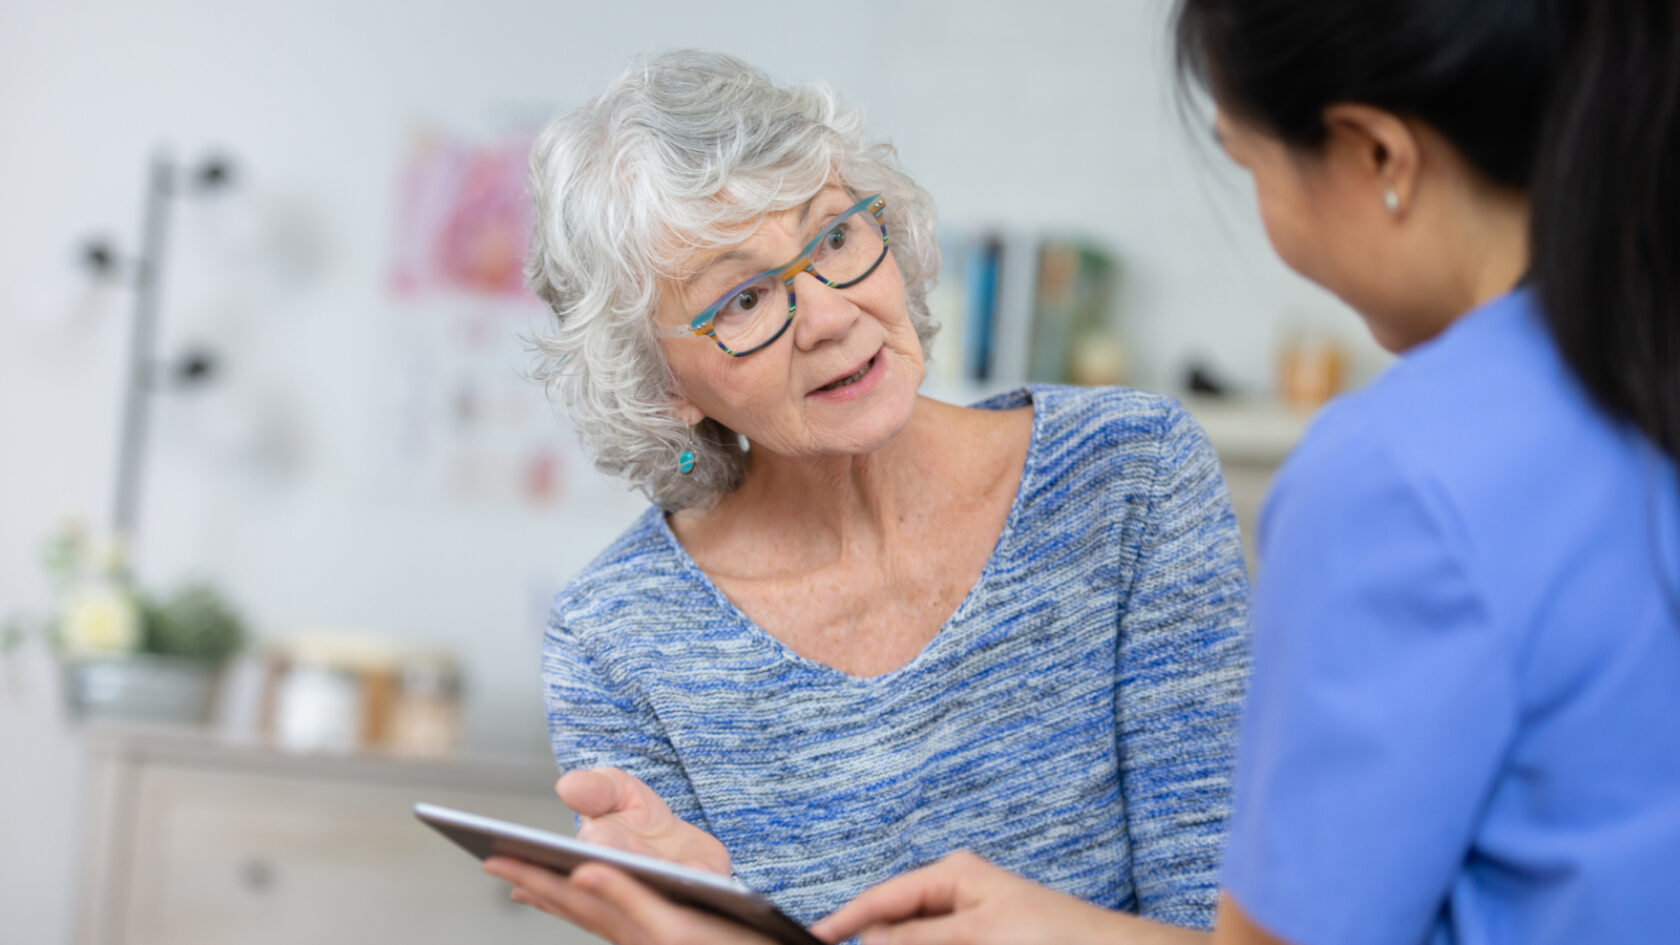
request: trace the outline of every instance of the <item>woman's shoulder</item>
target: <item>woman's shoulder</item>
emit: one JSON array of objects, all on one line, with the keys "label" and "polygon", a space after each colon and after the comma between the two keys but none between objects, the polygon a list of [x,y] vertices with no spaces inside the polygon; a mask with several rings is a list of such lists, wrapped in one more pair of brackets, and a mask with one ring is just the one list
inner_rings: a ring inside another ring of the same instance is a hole
[{"label": "woman's shoulder", "polygon": [[995,410],[1009,410],[1031,405],[1037,413],[1060,418],[1099,414],[1111,419],[1143,419],[1171,414],[1184,408],[1171,396],[1123,386],[1088,386],[1061,384],[1035,383],[980,400],[971,405],[974,409]]},{"label": "woman's shoulder", "polygon": [[589,626],[614,624],[631,615],[625,612],[656,608],[665,588],[669,588],[685,569],[682,557],[669,539],[661,508],[650,506],[589,563],[569,580],[554,598],[551,620],[564,625],[573,632],[582,632]]},{"label": "woman's shoulder", "polygon": [[1083,464],[1096,453],[1103,456],[1107,470],[1125,477],[1157,474],[1163,463],[1171,464],[1207,446],[1205,434],[1183,406],[1172,396],[1124,387],[1084,387],[1061,385],[1032,385],[1019,394],[1035,407],[1033,451],[1040,463]]},{"label": "woman's shoulder", "polygon": [[[1203,494],[1202,484],[1219,480],[1219,463],[1204,432],[1183,406],[1173,397],[1128,388],[1036,385],[975,405],[982,408],[1007,409],[1030,403],[1033,408],[1033,431],[1019,494],[1020,522],[1066,534],[1085,528],[1109,533],[1141,533],[1157,526],[1171,493],[1187,497]],[[1215,501],[1197,514],[1214,514],[1219,506]]]},{"label": "woman's shoulder", "polygon": [[1440,336],[1411,350],[1365,387],[1337,398],[1318,413],[1280,472],[1280,480],[1309,479],[1328,486],[1352,477],[1404,484],[1472,507],[1523,486],[1544,494],[1555,486],[1553,471],[1562,462],[1578,467],[1626,449],[1616,427],[1605,418],[1560,358],[1528,291],[1521,289],[1463,317]]}]

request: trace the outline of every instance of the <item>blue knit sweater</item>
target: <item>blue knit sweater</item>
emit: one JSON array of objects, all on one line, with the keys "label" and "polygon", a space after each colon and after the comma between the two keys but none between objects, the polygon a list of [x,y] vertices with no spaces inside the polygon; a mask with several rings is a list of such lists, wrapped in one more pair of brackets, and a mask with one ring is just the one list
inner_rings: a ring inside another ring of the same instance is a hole
[{"label": "blue knit sweater", "polygon": [[551,742],[561,770],[613,764],[645,780],[682,817],[721,839],[739,877],[801,921],[814,921],[871,885],[964,847],[1028,878],[1095,903],[1186,926],[1211,926],[1219,855],[1228,812],[1234,733],[1247,673],[1246,576],[1237,528],[1215,456],[1201,430],[1174,400],[1127,390],[1035,387],[980,404],[990,410],[1033,405],[1033,430],[1022,481],[998,543],[975,586],[921,654],[896,671],[861,679],[795,654],[736,609],[681,548],[658,509],[651,509],[557,596],[545,642],[543,672]]}]

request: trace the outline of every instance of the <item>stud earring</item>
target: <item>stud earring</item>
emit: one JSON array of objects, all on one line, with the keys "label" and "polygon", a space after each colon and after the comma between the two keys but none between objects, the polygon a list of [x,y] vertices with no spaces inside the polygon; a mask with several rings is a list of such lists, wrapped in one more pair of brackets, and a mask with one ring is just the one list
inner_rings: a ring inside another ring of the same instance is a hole
[{"label": "stud earring", "polygon": [[1399,197],[1396,191],[1392,188],[1388,188],[1384,190],[1383,198],[1384,206],[1391,214],[1398,212],[1400,205]]}]

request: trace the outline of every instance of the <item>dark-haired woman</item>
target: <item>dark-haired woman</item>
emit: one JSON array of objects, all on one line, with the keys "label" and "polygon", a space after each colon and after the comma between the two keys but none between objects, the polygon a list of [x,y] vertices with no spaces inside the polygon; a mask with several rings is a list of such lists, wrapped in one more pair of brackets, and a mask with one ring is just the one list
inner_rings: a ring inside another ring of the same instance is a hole
[{"label": "dark-haired woman", "polygon": [[[1254,677],[1242,731],[1217,943],[1680,942],[1680,489],[1674,469],[1680,446],[1680,5],[1671,0],[1371,0],[1180,0],[1180,60],[1214,95],[1222,145],[1252,175],[1269,238],[1288,265],[1341,296],[1402,361],[1375,384],[1326,410],[1279,475],[1260,526],[1261,573],[1253,607]],[[1110,918],[964,857],[877,887],[819,927],[830,938],[888,922],[883,942],[1122,939]]]},{"label": "dark-haired woman", "polygon": [[[1254,617],[1254,678],[1243,728],[1217,942],[1400,943],[1680,942],[1680,556],[1680,5],[1672,0],[1366,0],[1180,0],[1180,62],[1213,93],[1222,145],[1253,177],[1269,238],[1288,264],[1345,299],[1402,361],[1375,384],[1327,409],[1280,474],[1262,519]],[[872,889],[814,929],[831,941],[863,931],[865,945],[949,942],[1124,942],[1177,934],[1048,891],[960,854]],[[605,869],[577,875],[597,905],[682,938],[717,933]]]}]

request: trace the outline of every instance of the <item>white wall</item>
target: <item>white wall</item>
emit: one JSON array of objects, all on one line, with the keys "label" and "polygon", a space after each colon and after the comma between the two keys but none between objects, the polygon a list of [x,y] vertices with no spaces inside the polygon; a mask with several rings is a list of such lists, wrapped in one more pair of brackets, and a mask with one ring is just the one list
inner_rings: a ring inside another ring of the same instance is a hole
[{"label": "white wall", "polygon": [[[221,580],[267,634],[302,624],[363,627],[464,649],[476,687],[469,709],[469,739],[483,748],[540,751],[544,742],[536,684],[540,602],[639,507],[635,497],[599,483],[583,487],[589,500],[546,512],[507,503],[449,504],[404,485],[390,455],[391,402],[404,385],[395,351],[419,330],[415,314],[384,291],[398,172],[417,124],[480,131],[516,127],[595,90],[635,52],[680,45],[711,46],[746,57],[784,80],[823,77],[864,109],[955,224],[992,222],[1084,232],[1112,243],[1126,266],[1124,307],[1140,384],[1167,387],[1194,353],[1252,389],[1269,384],[1273,338],[1296,319],[1361,337],[1352,317],[1284,271],[1266,251],[1244,183],[1173,113],[1160,0],[912,3],[857,0],[840,8],[737,0],[643,2],[296,0],[211,4],[171,0],[52,3],[8,0],[0,7],[0,530],[0,612],[47,606],[37,547],[64,512],[107,521],[129,296],[119,290],[90,290],[71,257],[90,233],[135,245],[144,159],[160,141],[187,159],[220,148],[240,161],[241,185],[218,206],[180,205],[164,287],[164,347],[196,335],[223,345],[228,381],[198,400],[159,398],[137,550],[142,576],[162,584],[192,572]],[[63,942],[75,903],[72,857],[49,838],[77,826],[77,752],[57,713],[49,661],[39,652],[0,668],[0,922],[7,941]],[[278,472],[238,454],[242,417],[255,403],[280,416],[294,439]],[[509,323],[508,369],[520,364]]]}]

